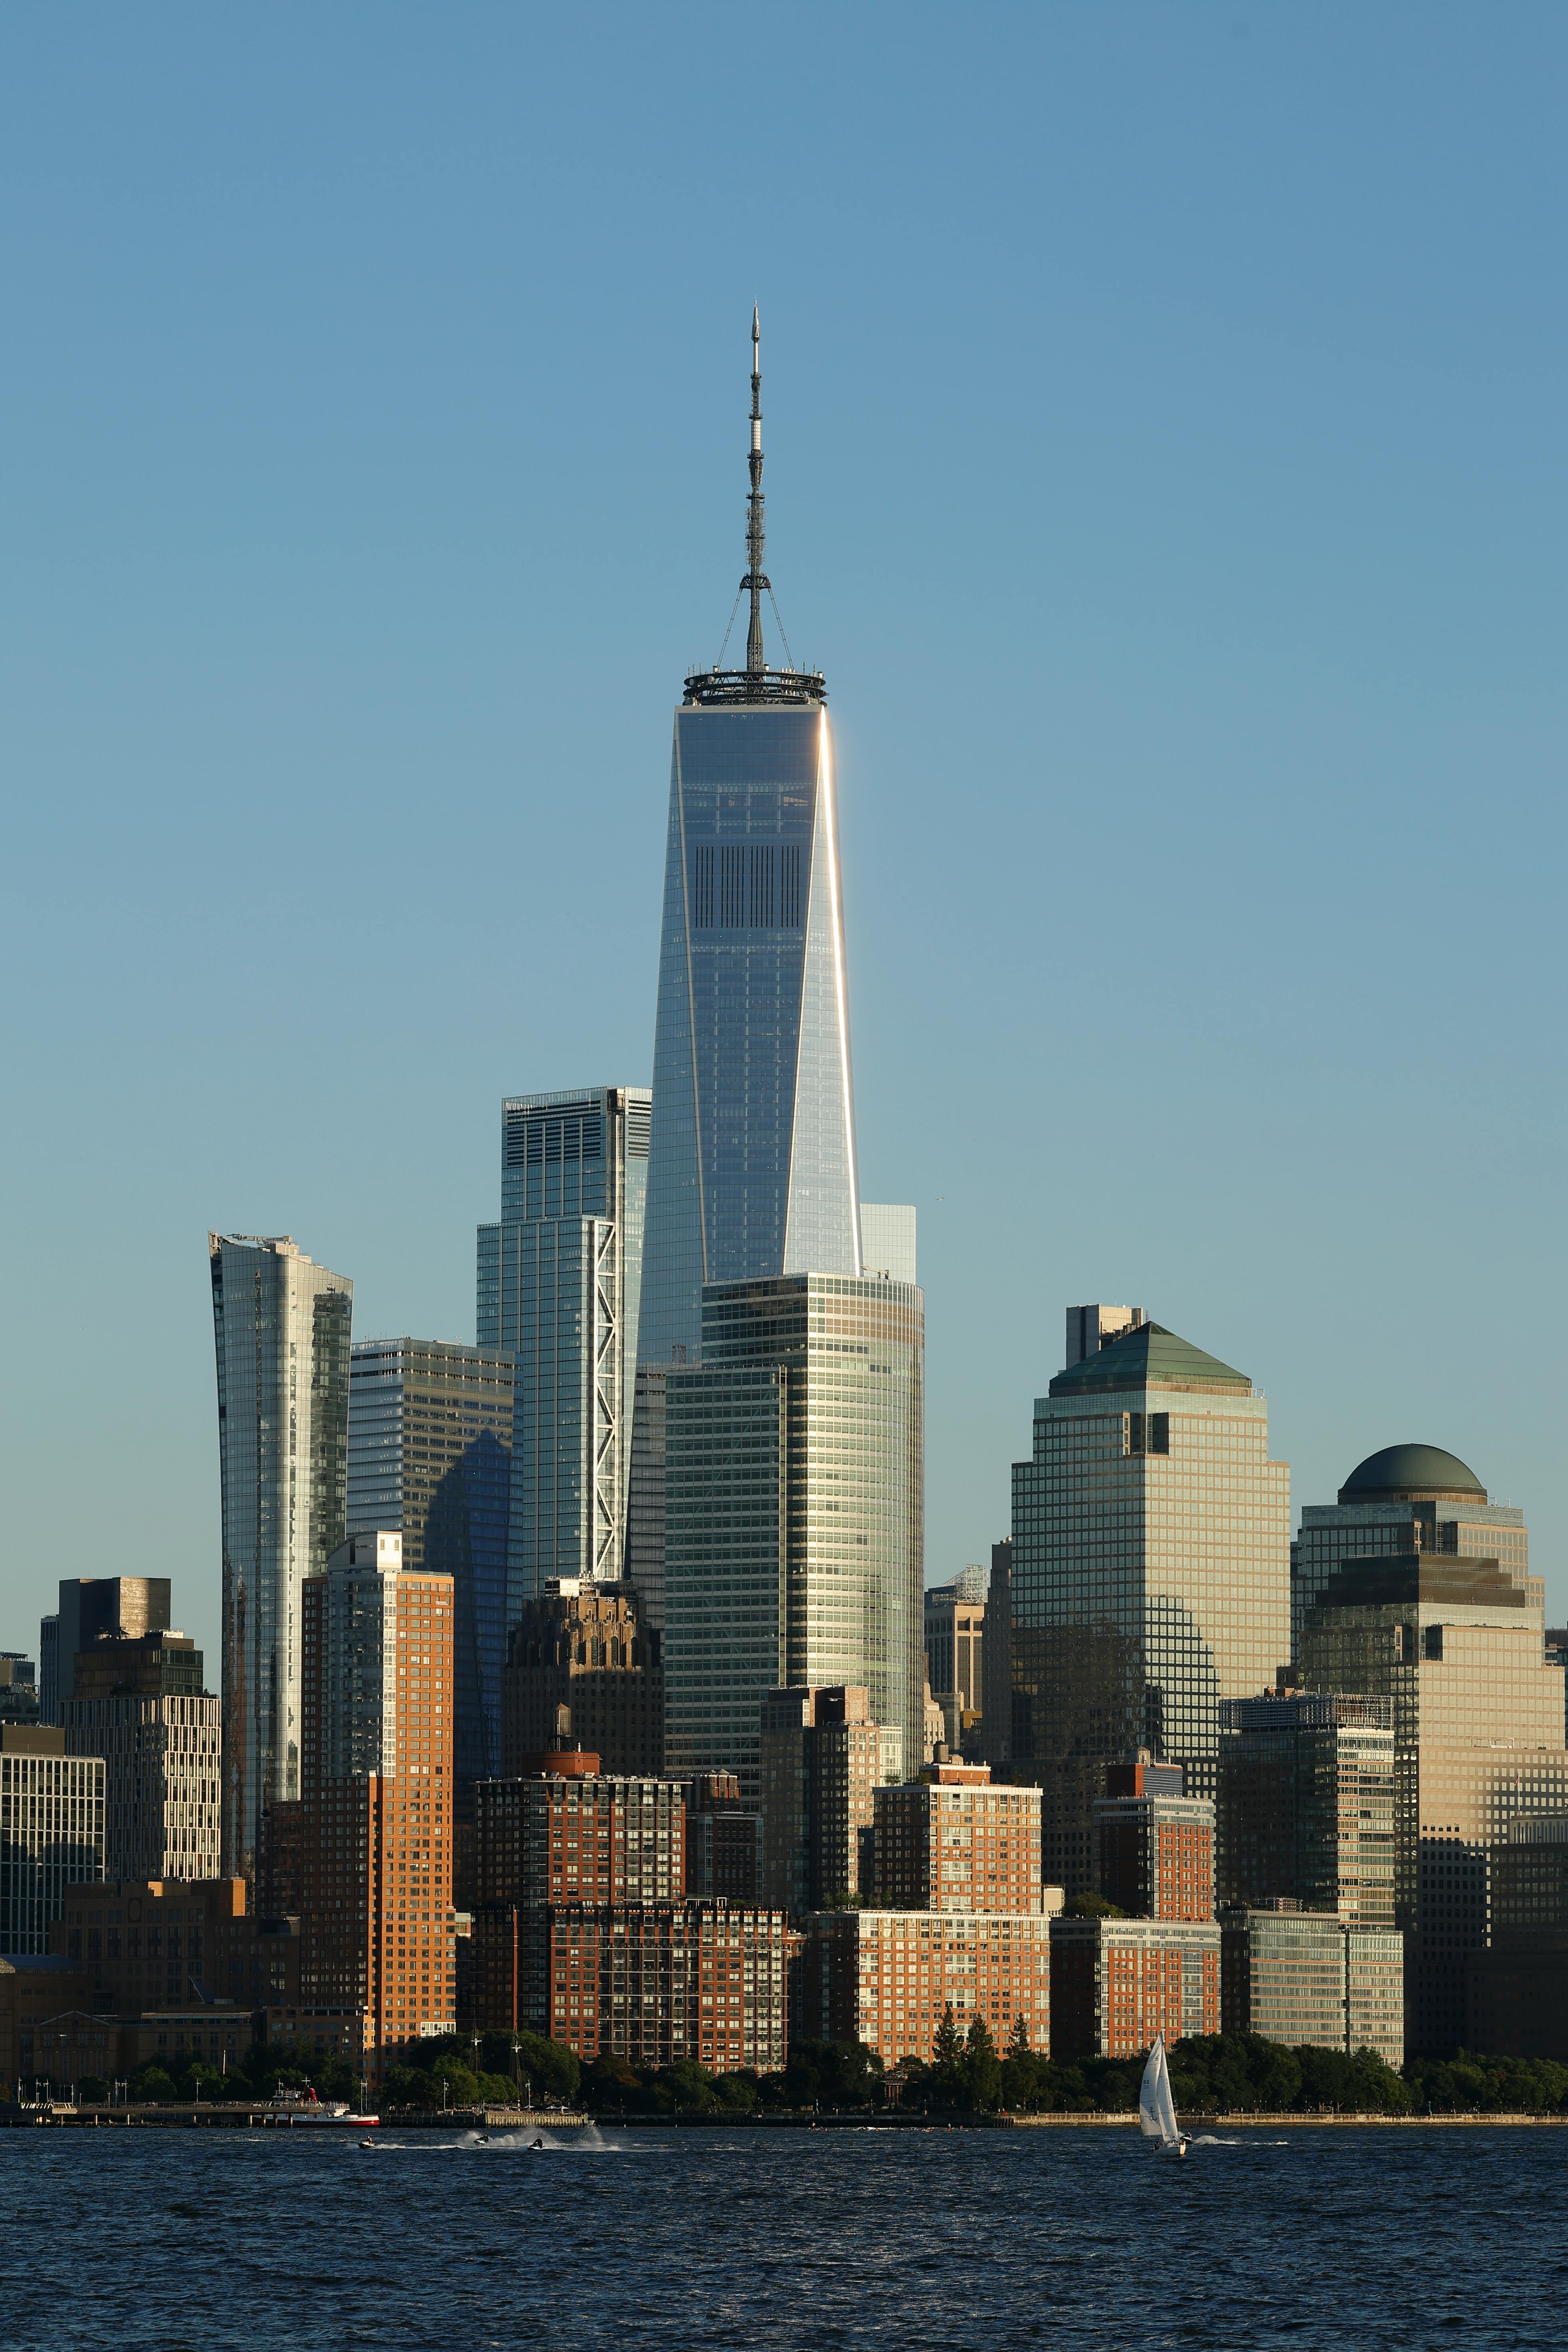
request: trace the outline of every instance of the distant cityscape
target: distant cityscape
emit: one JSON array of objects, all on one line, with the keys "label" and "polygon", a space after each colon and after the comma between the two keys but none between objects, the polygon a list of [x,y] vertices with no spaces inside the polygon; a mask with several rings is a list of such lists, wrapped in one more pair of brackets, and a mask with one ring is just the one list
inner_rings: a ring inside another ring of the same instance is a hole
[{"label": "distant cityscape", "polygon": [[674,720],[652,1082],[520,1092],[500,1105],[499,1215],[476,1234],[475,1343],[353,1333],[353,1285],[283,1235],[208,1234],[221,1491],[221,1660],[211,1676],[164,1576],[67,1579],[34,1643],[0,1654],[0,2097],[19,2106],[342,2091],[356,2110],[539,2096],[803,2101],[847,2089],[910,2102],[966,2083],[972,2105],[1050,2104],[1104,2067],[1241,2035],[1374,2086],[1458,2055],[1568,2063],[1568,1632],[1549,1630],[1524,1519],[1453,1453],[1374,1429],[1334,1498],[1291,1508],[1289,1465],[1271,1458],[1267,1400],[1249,1375],[1129,1304],[1067,1306],[1061,1351],[1013,1473],[1011,1525],[930,1586],[924,1553],[925,1325],[914,1207],[860,1199],[833,736],[823,675],[766,659],[760,329],[752,320],[744,666],[688,675]]}]

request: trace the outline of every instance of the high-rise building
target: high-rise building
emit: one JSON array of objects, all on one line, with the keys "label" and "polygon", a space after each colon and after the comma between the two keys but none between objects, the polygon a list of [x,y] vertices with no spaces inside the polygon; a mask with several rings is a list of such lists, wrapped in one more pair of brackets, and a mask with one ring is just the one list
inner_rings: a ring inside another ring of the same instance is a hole
[{"label": "high-rise building", "polygon": [[1009,1762],[1015,1751],[1013,1728],[1014,1699],[1012,1650],[1012,1540],[1010,1537],[993,1544],[982,1654],[983,1696],[982,1699],[981,1753],[994,1767]]},{"label": "high-rise building", "polygon": [[58,1613],[50,1612],[40,1619],[38,1652],[38,1681],[39,1721],[46,1726],[58,1726],[59,1619]]},{"label": "high-rise building", "polygon": [[300,1795],[302,1589],[308,1577],[319,1574],[344,1536],[352,1282],[313,1263],[289,1239],[208,1234],[216,1341],[223,1530],[223,1675],[224,1852],[226,1869],[253,1882],[263,1808]]},{"label": "high-rise building", "polygon": [[1068,1368],[1095,1356],[1114,1339],[1142,1326],[1147,1319],[1142,1307],[1094,1304],[1067,1307],[1064,1365]]},{"label": "high-rise building", "polygon": [[1031,2051],[1041,2056],[1052,2055],[1051,1935],[1061,1899],[1059,1889],[1047,1889],[1044,1910],[952,1912],[867,1907],[813,1915],[802,1957],[795,2031],[805,2039],[861,2042],[889,2066],[908,2057],[929,2066],[947,2009],[963,2035],[976,2019],[984,2021],[999,2051],[1005,2046],[1021,2021]]},{"label": "high-rise building", "polygon": [[102,1759],[104,1770],[104,1876],[110,1880],[216,1880],[221,1868],[221,1703],[205,1689],[203,1655],[188,1636],[163,1629],[135,1635],[105,1635],[74,1658],[71,1694],[61,1704],[67,1749],[72,1755]]},{"label": "high-rise building", "polygon": [[868,1690],[840,1687],[780,1689],[764,1695],[761,1717],[761,1802],[763,1825],[763,1895],[767,1902],[797,1916],[840,1898],[858,1899],[871,1894],[874,1793],[883,1776],[885,1737],[871,1714]]},{"label": "high-rise building", "polygon": [[721,1896],[734,1904],[754,1906],[763,1899],[763,1816],[742,1801],[737,1776],[730,1773],[709,1773],[699,1776],[685,1788],[686,1881],[688,1894],[693,1896]]},{"label": "high-rise building", "polygon": [[691,2060],[715,2073],[780,2071],[787,2057],[788,1977],[793,1937],[784,1912],[715,1898],[646,1902],[619,1906],[569,1902],[550,1907],[545,1916],[542,1998],[527,2021],[585,2061],[610,2055],[649,2069]]},{"label": "high-rise building", "polygon": [[[857,1278],[862,1266],[834,754],[822,676],[765,662],[762,620],[763,524],[759,359],[754,320],[748,556],[750,624],[744,669],[699,671],[689,677],[675,720],[656,1029],[653,1121],[638,1348],[640,1366],[634,1440],[634,1580],[652,1598],[659,1570],[661,1384],[671,1365],[694,1363],[704,1347],[703,1286],[801,1273]],[[770,1685],[806,1678],[774,1671]]]},{"label": "high-rise building", "polygon": [[924,1638],[928,1676],[932,1691],[939,1696],[955,1696],[962,1710],[980,1716],[984,1710],[984,1643],[988,1572],[983,1566],[968,1565],[948,1584],[926,1588],[923,1600]]},{"label": "high-rise building", "polygon": [[810,1272],[705,1288],[702,1361],[667,1374],[666,1530],[666,1768],[685,1779],[710,1769],[737,1771],[748,1800],[760,1795],[760,1707],[767,1691],[792,1686],[865,1686],[873,1720],[902,1736],[901,1770],[920,1752],[922,1731],[923,1302],[920,1291],[901,1283]]},{"label": "high-rise building", "polygon": [[1568,1754],[1563,1746],[1561,1672],[1544,1658],[1542,1611],[1521,1579],[1497,1560],[1425,1549],[1344,1560],[1307,1613],[1299,1648],[1300,1677],[1310,1690],[1391,1700],[1394,1735],[1394,1923],[1405,1935],[1406,2044],[1420,2054],[1447,2054],[1464,2042],[1466,1959],[1488,1942],[1489,1852],[1522,1819],[1568,1811]]},{"label": "high-rise building", "polygon": [[1289,1691],[1221,1702],[1216,1836],[1216,1889],[1221,1904],[1256,1907],[1275,1897],[1292,1897],[1305,1913],[1329,1913],[1360,1928],[1391,1930],[1394,1925],[1394,1740],[1392,1698]]},{"label": "high-rise building", "polygon": [[637,1593],[629,1584],[551,1579],[541,1597],[525,1602],[510,1637],[509,1659],[502,1676],[502,1731],[499,1772],[508,1778],[531,1769],[526,1759],[563,1745],[562,1735],[596,1753],[611,1775],[656,1775],[662,1766],[664,1682],[659,1636],[642,1621]]},{"label": "high-rise building", "polygon": [[1568,1813],[1515,1819],[1507,1838],[1493,1842],[1489,1852],[1490,1947],[1467,1955],[1467,2024],[1464,2047],[1472,2052],[1563,2061],[1568,2057]]},{"label": "high-rise building", "polygon": [[1148,2051],[1158,2033],[1170,2044],[1180,2039],[1211,2035],[1221,2031],[1221,1928],[1213,1922],[1189,1924],[1147,1918],[1085,1918],[1059,1916],[1050,1921],[1052,2055],[1068,2063],[1088,2057],[1134,2058]]},{"label": "high-rise building", "polygon": [[1384,1447],[1358,1465],[1341,1488],[1335,1506],[1303,1506],[1298,1537],[1291,1546],[1292,1639],[1298,1643],[1309,1612],[1345,1560],[1424,1549],[1456,1555],[1494,1558],[1525,1591],[1532,1605],[1544,1607],[1544,1583],[1529,1576],[1528,1537],[1521,1507],[1490,1503],[1486,1488],[1467,1465],[1451,1453],[1422,1444]]},{"label": "high-rise building", "polygon": [[574,1906],[605,1915],[680,1902],[685,1894],[684,1801],[679,1784],[656,1777],[604,1774],[596,1756],[581,1751],[546,1758],[542,1771],[480,1783],[477,1796],[475,1951],[479,2021],[494,2031],[521,2026],[546,2035],[552,2031],[553,1919]]},{"label": "high-rise building", "polygon": [[1096,1891],[1128,1916],[1186,1923],[1206,1922],[1214,1917],[1215,1807],[1211,1801],[1184,1795],[1181,1766],[1155,1764],[1144,1751],[1132,1760],[1106,1767],[1106,1793],[1092,1808]]},{"label": "high-rise building", "polygon": [[1221,1912],[1222,2026],[1226,2033],[1252,2032],[1293,2048],[1307,2046],[1334,2049],[1348,2054],[1370,2047],[1395,2070],[1404,2063],[1403,1937],[1393,1929],[1359,1927],[1332,1913],[1302,1909],[1289,1897],[1259,1907],[1230,1906]]},{"label": "high-rise building", "polygon": [[456,1967],[452,1910],[454,1589],[449,1576],[403,1569],[398,1530],[360,1530],[350,1536],[303,1589],[303,1792],[299,1803],[298,1848],[302,1932],[301,1999],[307,2005],[341,2006],[365,2014],[367,2056],[379,2071],[395,2049],[424,2035],[456,2031]]},{"label": "high-rise building", "polygon": [[989,1767],[941,1762],[925,1769],[918,1779],[874,1791],[875,1882],[879,1905],[944,1912],[1030,1913],[1050,1908],[1054,1891],[1043,1889],[1040,1873],[1039,1793],[1030,1787],[992,1786]]},{"label": "high-rise building", "polygon": [[60,1707],[74,1691],[75,1659],[106,1638],[136,1638],[168,1629],[171,1623],[171,1581],[168,1578],[111,1577],[61,1580],[58,1614],[42,1622],[52,1629],[49,1644],[53,1656],[49,1722],[61,1722]]},{"label": "high-rise building", "polygon": [[1268,1406],[1248,1378],[1154,1322],[1129,1326],[1058,1375],[1035,1407],[1033,1459],[1015,1465],[1012,1613],[1014,1769],[1042,1787],[1045,1875],[1077,1895],[1091,1884],[1089,1815],[1106,1764],[1146,1747],[1157,1759],[1182,1764],[1190,1795],[1214,1798],[1220,1700],[1273,1686],[1289,1642],[1289,1465],[1268,1459]]},{"label": "high-rise building", "polygon": [[58,1727],[0,1726],[0,1951],[15,1955],[43,1954],[47,1948],[49,1926],[61,1916],[67,1886],[79,1881],[101,1881],[103,1875],[105,1769],[101,1759],[68,1755],[65,1731]]},{"label": "high-rise building", "polygon": [[505,1628],[556,1578],[618,1580],[624,1573],[651,1097],[645,1087],[611,1087],[509,1097],[502,1105],[501,1219],[478,1229],[477,1334],[481,1349],[505,1350],[515,1365]]},{"label": "high-rise building", "polygon": [[348,1527],[401,1532],[403,1569],[451,1576],[454,1594],[455,1678],[453,1735],[458,1801],[463,1812],[474,1781],[500,1769],[501,1674],[506,1655],[508,1507],[513,1412],[513,1370],[510,1355],[491,1349],[404,1338],[356,1341],[351,1349],[347,1491]]}]

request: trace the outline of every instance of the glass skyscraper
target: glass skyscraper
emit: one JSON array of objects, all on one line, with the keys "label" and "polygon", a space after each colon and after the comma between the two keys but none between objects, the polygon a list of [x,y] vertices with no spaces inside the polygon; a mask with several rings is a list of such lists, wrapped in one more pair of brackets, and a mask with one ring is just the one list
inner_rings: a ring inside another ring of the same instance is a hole
[{"label": "glass skyscraper", "polygon": [[1104,1766],[1142,1748],[1184,1768],[1187,1796],[1215,1797],[1220,1701],[1270,1688],[1288,1656],[1289,1628],[1289,1465],[1269,1460],[1267,1403],[1247,1377],[1152,1322],[1124,1330],[1058,1375],[1035,1407],[1033,1459],[1015,1465],[1012,1573],[1013,1733],[1043,1790],[1044,1875],[1073,1895],[1090,1885],[1089,1806],[1102,1791]]},{"label": "glass skyscraper", "polygon": [[301,1726],[300,1594],[306,1577],[321,1572],[345,1531],[352,1281],[311,1262],[289,1238],[211,1235],[209,1254],[216,1341],[223,1530],[223,1788],[225,1869],[253,1880],[263,1807],[299,1798]]},{"label": "glass skyscraper", "polygon": [[671,1367],[696,1362],[702,1348],[703,1287],[805,1272],[855,1278],[862,1272],[833,743],[821,675],[764,662],[761,611],[764,592],[759,359],[754,319],[747,550],[751,610],[745,669],[689,675],[674,724],[654,1064],[654,1106],[640,1319],[629,1570],[653,1623],[663,1620],[663,1383]]},{"label": "glass skyscraper", "polygon": [[356,1341],[351,1351],[347,1518],[350,1530],[398,1530],[404,1570],[451,1576],[454,1591],[454,1770],[460,1793],[500,1768],[500,1676],[507,1651],[506,1581],[509,1494],[513,1412],[513,1366],[503,1351],[404,1338]]},{"label": "glass skyscraper", "polygon": [[624,1571],[651,1098],[647,1088],[621,1087],[515,1097],[503,1103],[501,1218],[478,1230],[477,1332],[480,1349],[506,1351],[515,1367],[506,1595],[506,1630],[555,1577],[616,1581]]},{"label": "glass skyscraper", "polygon": [[873,1721],[900,1734],[905,1767],[921,1757],[923,1706],[923,1297],[917,1287],[888,1279],[810,1273],[705,1288],[701,1363],[672,1366],[667,1377],[666,1528],[666,1770],[682,1779],[708,1770],[734,1770],[752,1802],[760,1796],[761,1706],[767,1692],[786,1686],[865,1686]]}]

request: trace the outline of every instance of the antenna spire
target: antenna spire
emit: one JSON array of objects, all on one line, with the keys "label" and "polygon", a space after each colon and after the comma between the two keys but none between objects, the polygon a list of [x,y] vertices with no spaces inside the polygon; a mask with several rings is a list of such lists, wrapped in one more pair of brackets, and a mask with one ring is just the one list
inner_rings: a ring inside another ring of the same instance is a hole
[{"label": "antenna spire", "polygon": [[761,616],[761,598],[764,589],[771,594],[771,585],[763,568],[764,543],[764,501],[762,487],[763,459],[761,436],[762,414],[760,404],[760,322],[758,310],[754,304],[752,334],[752,347],[751,425],[749,463],[751,487],[748,501],[747,541],[748,571],[741,585],[750,595],[750,621],[745,667],[748,675],[760,675],[765,668]]}]

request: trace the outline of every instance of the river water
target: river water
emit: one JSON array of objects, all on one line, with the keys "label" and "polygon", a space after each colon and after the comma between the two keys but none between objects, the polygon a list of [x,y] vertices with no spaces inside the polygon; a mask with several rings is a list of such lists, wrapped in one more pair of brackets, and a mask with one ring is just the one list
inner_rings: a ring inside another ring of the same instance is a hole
[{"label": "river water", "polygon": [[0,2342],[11,2352],[96,2347],[200,2352],[305,2347],[931,2347],[932,2352],[1007,2352],[1010,2347],[1558,2347],[1568,2341],[1568,2133],[1547,2129],[1315,2129],[1239,2132],[1196,2143],[1184,2163],[1150,2152],[1129,2129],[1054,2128],[1009,2131],[614,2130],[557,2133],[537,2152],[521,2137],[381,2133],[365,2151],[353,2133],[0,2131]]}]

